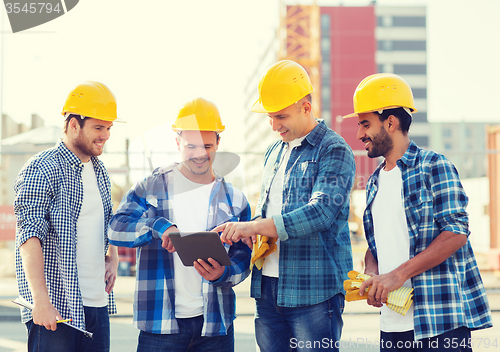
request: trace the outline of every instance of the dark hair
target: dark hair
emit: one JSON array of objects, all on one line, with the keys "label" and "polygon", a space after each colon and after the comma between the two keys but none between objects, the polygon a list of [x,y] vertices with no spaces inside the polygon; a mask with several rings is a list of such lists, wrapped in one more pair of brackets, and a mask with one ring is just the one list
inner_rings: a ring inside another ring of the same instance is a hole
[{"label": "dark hair", "polygon": [[400,107],[399,108],[387,109],[382,111],[384,112],[381,113],[375,112],[378,116],[380,121],[382,122],[386,120],[389,116],[394,115],[399,121],[400,125],[400,129],[401,129],[403,133],[408,133],[412,120],[411,116],[404,108]]},{"label": "dark hair", "polygon": [[84,117],[82,120],[82,115],[74,114],[70,114],[65,120],[64,122],[63,131],[65,134],[67,131],[68,125],[70,121],[72,118],[76,118],[80,126],[80,128],[83,128],[85,124],[85,123],[89,117]]}]

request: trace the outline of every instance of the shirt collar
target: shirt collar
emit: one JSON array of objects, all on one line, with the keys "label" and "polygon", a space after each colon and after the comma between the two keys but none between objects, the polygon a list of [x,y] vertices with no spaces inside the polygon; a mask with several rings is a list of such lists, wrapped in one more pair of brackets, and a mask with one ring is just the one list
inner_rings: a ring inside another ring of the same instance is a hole
[{"label": "shirt collar", "polygon": [[[306,141],[313,146],[314,146],[319,142],[320,142],[327,129],[327,127],[324,121],[316,119],[318,123],[305,137],[301,144],[301,145]],[[281,141],[282,146],[286,144],[288,143],[286,142]]]},{"label": "shirt collar", "polygon": [[[172,172],[175,167],[179,164],[178,162],[174,162],[174,163],[169,165],[165,167],[159,167],[155,169],[152,173],[154,175],[158,175],[164,173],[168,173]],[[213,171],[215,177],[214,181],[217,183],[223,180],[223,176],[219,175],[214,169]]]},{"label": "shirt collar", "polygon": [[[61,154],[62,155],[64,160],[68,162],[68,164],[74,167],[83,167],[83,164],[79,157],[78,157],[70,150],[66,146],[62,140],[63,139],[59,139],[56,144],[56,148]],[[95,167],[97,163],[97,158],[93,155],[90,159],[90,160]]]},{"label": "shirt collar", "polygon": [[406,165],[406,166],[411,167],[415,166],[418,153],[418,146],[412,141],[410,141],[410,143],[405,153],[398,161],[398,163],[400,162]]}]

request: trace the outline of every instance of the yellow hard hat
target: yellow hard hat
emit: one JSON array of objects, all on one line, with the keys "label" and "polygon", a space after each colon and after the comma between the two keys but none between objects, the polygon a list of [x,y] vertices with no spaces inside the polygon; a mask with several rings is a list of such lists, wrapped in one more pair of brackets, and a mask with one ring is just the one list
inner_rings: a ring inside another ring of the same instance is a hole
[{"label": "yellow hard hat", "polygon": [[196,98],[184,104],[179,111],[176,119],[171,128],[176,132],[184,130],[212,131],[219,133],[225,130],[225,126],[222,123],[218,109],[215,104],[203,98]]},{"label": "yellow hard hat", "polygon": [[361,113],[365,113],[401,107],[409,109],[412,112],[416,112],[413,96],[410,86],[404,79],[397,75],[390,73],[378,73],[367,77],[358,84],[353,97],[354,113],[344,116],[344,118],[354,117]]},{"label": "yellow hard hat", "polygon": [[117,109],[116,98],[107,86],[101,83],[93,81],[87,81],[80,84],[69,93],[62,111],[62,115],[66,115],[68,113],[80,115],[106,121],[113,121],[117,120]]},{"label": "yellow hard hat", "polygon": [[304,68],[296,62],[289,60],[282,60],[272,65],[261,78],[258,89],[259,94],[259,98],[252,107],[252,112],[265,113],[270,113],[279,111],[295,103],[313,91],[313,87],[308,74]]}]

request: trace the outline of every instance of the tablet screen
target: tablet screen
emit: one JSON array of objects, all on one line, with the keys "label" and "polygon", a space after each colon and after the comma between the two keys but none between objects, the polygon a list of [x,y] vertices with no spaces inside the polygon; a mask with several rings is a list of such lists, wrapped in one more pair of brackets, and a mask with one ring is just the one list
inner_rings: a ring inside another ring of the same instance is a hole
[{"label": "tablet screen", "polygon": [[174,232],[169,234],[170,239],[184,266],[193,266],[193,262],[202,259],[209,264],[208,258],[211,258],[217,261],[220,265],[225,266],[231,265],[231,262],[227,252],[217,232]]}]

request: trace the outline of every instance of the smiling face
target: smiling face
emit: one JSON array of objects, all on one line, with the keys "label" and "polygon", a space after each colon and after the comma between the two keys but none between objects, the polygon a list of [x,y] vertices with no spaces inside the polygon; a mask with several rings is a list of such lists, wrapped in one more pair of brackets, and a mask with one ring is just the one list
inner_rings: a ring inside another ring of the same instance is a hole
[{"label": "smiling face", "polygon": [[209,183],[213,181],[212,164],[215,158],[215,154],[218,148],[219,141],[215,132],[209,131],[182,131],[180,135],[177,138],[177,145],[181,155],[182,161],[179,168],[183,175],[194,182],[203,183]]},{"label": "smiling face", "polygon": [[92,156],[98,156],[102,154],[105,142],[110,138],[110,130],[113,125],[113,122],[87,118],[84,122],[83,127],[81,127],[77,120],[78,116],[69,120],[68,127],[64,140],[66,146],[83,162],[88,162]]},{"label": "smiling face", "polygon": [[384,123],[380,121],[378,115],[374,113],[363,113],[358,115],[358,122],[359,128],[356,137],[365,143],[365,148],[368,153],[368,157],[373,158],[381,156],[386,157],[392,150],[394,146],[393,142],[385,128]]},{"label": "smiling face", "polygon": [[278,132],[283,142],[289,142],[306,135],[313,129],[316,124],[314,120],[309,117],[308,112],[310,113],[311,109],[311,103],[303,99],[297,103],[289,106],[286,108],[274,113],[268,113],[269,121],[274,131]]}]

